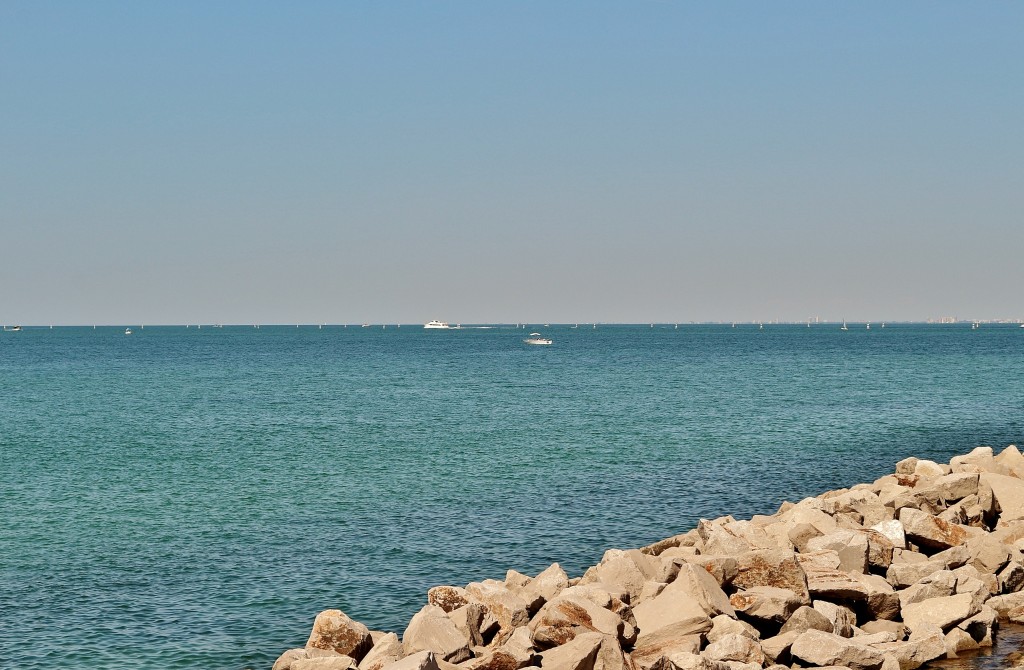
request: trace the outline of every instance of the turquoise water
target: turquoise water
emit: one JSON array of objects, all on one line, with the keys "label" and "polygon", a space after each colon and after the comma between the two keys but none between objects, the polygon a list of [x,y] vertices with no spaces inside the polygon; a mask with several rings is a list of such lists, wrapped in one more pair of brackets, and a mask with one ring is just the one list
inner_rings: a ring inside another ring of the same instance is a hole
[{"label": "turquoise water", "polygon": [[638,546],[690,528],[700,517],[771,512],[783,501],[878,477],[908,454],[942,460],[979,444],[1003,445],[1024,439],[1024,330],[1014,326],[877,325],[843,332],[834,326],[555,327],[538,329],[555,339],[552,347],[527,347],[515,329],[425,331],[421,328],[148,327],[125,337],[122,328],[55,328],[0,335],[0,668],[268,668],[280,651],[303,643],[317,611],[337,606],[374,628],[401,630],[431,585],[503,576],[507,567],[533,573],[558,560],[573,574],[598,560],[605,548]]}]

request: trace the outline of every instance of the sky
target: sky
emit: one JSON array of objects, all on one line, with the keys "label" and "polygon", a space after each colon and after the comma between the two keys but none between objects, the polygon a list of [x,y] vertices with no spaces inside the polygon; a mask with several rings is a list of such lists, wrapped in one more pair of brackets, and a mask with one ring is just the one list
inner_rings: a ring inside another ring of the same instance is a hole
[{"label": "sky", "polygon": [[511,322],[662,322],[833,319],[1024,318],[1024,4],[1007,2],[585,2],[445,0],[426,2],[91,1],[9,0],[0,4],[0,323],[45,324]]}]

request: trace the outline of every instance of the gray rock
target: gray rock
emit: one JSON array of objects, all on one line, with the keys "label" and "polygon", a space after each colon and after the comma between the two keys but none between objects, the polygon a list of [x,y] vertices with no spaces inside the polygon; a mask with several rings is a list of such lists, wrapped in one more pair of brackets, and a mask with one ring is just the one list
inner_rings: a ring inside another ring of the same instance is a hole
[{"label": "gray rock", "polygon": [[369,629],[364,625],[350,618],[340,610],[335,609],[322,611],[316,616],[311,633],[306,644],[306,649],[318,649],[331,650],[343,655],[350,656],[358,661],[368,652],[371,647],[372,642]]},{"label": "gray rock", "polygon": [[407,656],[423,651],[432,651],[439,660],[457,663],[467,660],[471,657],[469,637],[459,630],[442,608],[428,604],[412,617],[402,637],[402,643]]}]

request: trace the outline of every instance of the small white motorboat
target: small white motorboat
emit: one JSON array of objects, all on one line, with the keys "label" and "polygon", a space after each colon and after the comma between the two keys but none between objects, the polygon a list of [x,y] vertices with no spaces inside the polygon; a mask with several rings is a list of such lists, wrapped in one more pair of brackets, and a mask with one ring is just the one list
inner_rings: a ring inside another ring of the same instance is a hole
[{"label": "small white motorboat", "polygon": [[523,342],[529,345],[552,345],[553,341],[549,338],[545,338],[539,333],[530,333],[529,337],[523,340]]},{"label": "small white motorboat", "polygon": [[126,335],[130,335],[132,334],[132,330],[130,328],[126,328],[124,334]]}]

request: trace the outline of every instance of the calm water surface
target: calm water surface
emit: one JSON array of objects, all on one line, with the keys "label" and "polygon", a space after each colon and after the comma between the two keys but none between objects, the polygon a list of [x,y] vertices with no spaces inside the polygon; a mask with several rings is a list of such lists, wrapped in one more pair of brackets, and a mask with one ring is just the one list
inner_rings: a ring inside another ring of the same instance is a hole
[{"label": "calm water surface", "polygon": [[374,628],[398,630],[423,603],[428,586],[502,576],[508,567],[533,574],[556,560],[576,575],[609,548],[638,546],[690,528],[701,517],[773,512],[781,502],[881,476],[908,454],[943,461],[978,444],[1001,446],[1024,439],[1024,329],[1008,326],[858,326],[844,333],[835,326],[554,327],[538,329],[556,340],[552,347],[528,347],[514,328],[425,331],[421,328],[148,327],[125,337],[122,328],[55,328],[0,334],[0,668],[267,668],[283,649],[303,644],[316,611],[337,606]]}]

